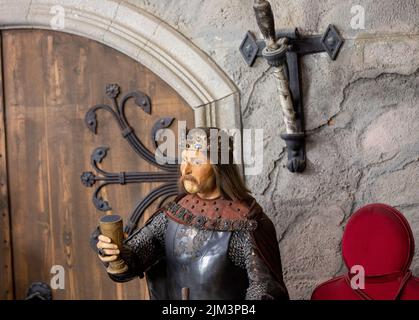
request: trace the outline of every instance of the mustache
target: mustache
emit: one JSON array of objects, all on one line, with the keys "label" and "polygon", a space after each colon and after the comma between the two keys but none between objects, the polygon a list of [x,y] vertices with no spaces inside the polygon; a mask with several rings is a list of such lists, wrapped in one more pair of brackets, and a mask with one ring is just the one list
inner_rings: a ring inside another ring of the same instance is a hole
[{"label": "mustache", "polygon": [[188,181],[190,181],[197,184],[199,182],[195,179],[196,178],[190,175],[185,175],[187,176],[182,176],[181,178],[181,182]]}]

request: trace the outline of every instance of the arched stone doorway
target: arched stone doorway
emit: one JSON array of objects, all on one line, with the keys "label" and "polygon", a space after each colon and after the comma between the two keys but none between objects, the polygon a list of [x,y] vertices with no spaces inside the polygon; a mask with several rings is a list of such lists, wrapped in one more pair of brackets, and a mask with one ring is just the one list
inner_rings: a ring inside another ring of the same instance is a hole
[{"label": "arched stone doorway", "polygon": [[64,28],[58,31],[79,35],[102,43],[123,53],[142,64],[169,84],[194,109],[196,126],[213,125],[224,128],[240,128],[240,115],[239,96],[237,88],[221,69],[203,52],[181,34],[163,21],[139,8],[123,1],[105,0],[73,1],[59,0],[5,0],[0,8],[0,28],[4,29],[13,28],[27,28],[52,29],[52,21],[59,7],[63,9],[65,21]]}]

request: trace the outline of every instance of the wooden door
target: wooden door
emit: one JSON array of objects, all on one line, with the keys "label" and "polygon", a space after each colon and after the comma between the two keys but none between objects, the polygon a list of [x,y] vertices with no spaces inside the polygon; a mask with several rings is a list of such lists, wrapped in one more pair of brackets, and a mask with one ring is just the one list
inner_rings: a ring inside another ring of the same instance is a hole
[{"label": "wooden door", "polygon": [[[170,127],[177,131],[177,120],[187,121],[188,127],[193,127],[193,111],[174,90],[144,66],[117,51],[99,43],[81,37],[59,32],[39,30],[2,30],[2,97],[0,117],[4,118],[0,130],[0,190],[2,218],[0,224],[3,239],[0,261],[2,268],[0,279],[1,298],[25,298],[27,287],[34,281],[50,282],[53,265],[63,266],[65,273],[65,290],[53,290],[54,299],[147,299],[147,292],[144,280],[136,280],[123,284],[116,284],[109,279],[96,256],[89,246],[89,237],[103,213],[95,209],[92,203],[93,189],[85,188],[80,181],[81,172],[91,170],[90,155],[96,147],[104,145],[109,147],[109,153],[101,165],[109,172],[140,171],[151,172],[159,170],[138,157],[123,138],[117,124],[109,113],[104,112],[98,113],[98,134],[94,135],[85,127],[84,118],[87,111],[93,105],[110,102],[103,92],[107,83],[118,83],[123,91],[140,90],[150,97],[152,105],[152,114],[146,114],[131,101],[127,103],[126,114],[137,135],[149,149],[153,150],[150,134],[153,124],[161,117],[169,116],[177,119]],[[159,184],[118,185],[104,188],[102,194],[112,205],[113,211],[127,219],[139,199]],[[147,214],[154,210],[151,206]]]}]

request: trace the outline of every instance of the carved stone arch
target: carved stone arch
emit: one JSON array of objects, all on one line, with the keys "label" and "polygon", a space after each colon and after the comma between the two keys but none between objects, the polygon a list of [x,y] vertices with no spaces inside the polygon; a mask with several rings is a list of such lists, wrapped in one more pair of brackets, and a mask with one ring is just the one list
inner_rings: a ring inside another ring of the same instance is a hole
[{"label": "carved stone arch", "polygon": [[51,23],[54,16],[63,7],[65,16],[64,27],[60,31],[78,35],[98,41],[119,51],[138,61],[164,80],[179,93],[194,110],[196,126],[217,126],[223,128],[240,129],[240,109],[239,94],[237,88],[219,67],[203,52],[190,41],[177,31],[161,20],[138,7],[126,3],[122,1],[106,0],[91,0],[87,1],[61,0],[4,0],[0,9],[0,28],[29,28],[54,29]]}]

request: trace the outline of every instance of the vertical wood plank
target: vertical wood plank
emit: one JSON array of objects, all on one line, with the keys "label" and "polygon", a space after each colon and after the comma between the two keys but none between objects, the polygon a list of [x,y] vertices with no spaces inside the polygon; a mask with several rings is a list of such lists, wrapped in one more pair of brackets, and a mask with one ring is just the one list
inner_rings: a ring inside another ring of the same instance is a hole
[{"label": "vertical wood plank", "polygon": [[[84,120],[85,112],[93,105],[112,102],[106,98],[104,91],[106,83],[119,83],[123,94],[132,90],[141,90],[150,96],[152,103],[152,114],[148,115],[129,101],[126,110],[126,115],[137,134],[147,147],[151,149],[150,134],[153,124],[161,117],[171,116],[188,122],[188,127],[193,127],[194,112],[179,95],[163,81],[142,65],[115,50],[94,41],[60,32],[37,30],[8,30],[4,32],[5,84],[7,120],[7,132],[11,215],[12,219],[13,253],[15,276],[15,294],[17,298],[23,298],[28,287],[34,280],[49,283],[52,276],[50,270],[53,265],[63,265],[65,272],[65,289],[53,291],[54,299],[145,299],[148,295],[144,279],[117,284],[110,280],[94,252],[89,248],[89,237],[103,214],[94,208],[91,199],[94,189],[85,188],[80,181],[82,171],[91,171],[90,156],[94,148],[104,145],[110,146],[110,151],[101,165],[105,170],[114,172],[131,171],[153,172],[158,170],[140,158],[124,140],[117,125],[111,115],[105,112],[98,112],[98,135],[94,135],[85,127]],[[140,184],[136,185],[116,185],[105,188],[103,196],[110,200],[114,213],[120,214],[126,221],[139,200],[159,184]],[[151,214],[152,207],[145,216]]]},{"label": "vertical wood plank", "polygon": [[5,112],[3,78],[2,36],[0,33],[0,216],[0,280],[0,300],[9,300],[14,298],[13,281],[12,255],[11,242],[10,217],[9,202],[7,165],[5,127]]}]

